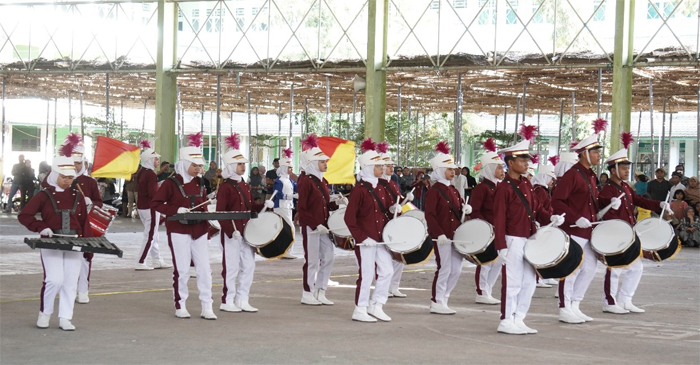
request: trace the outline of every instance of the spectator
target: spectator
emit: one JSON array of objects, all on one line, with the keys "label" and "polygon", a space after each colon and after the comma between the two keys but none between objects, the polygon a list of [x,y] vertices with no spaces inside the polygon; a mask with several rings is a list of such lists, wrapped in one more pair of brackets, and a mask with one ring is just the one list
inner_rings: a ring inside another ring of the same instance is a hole
[{"label": "spectator", "polygon": [[277,172],[276,172],[279,167],[279,158],[275,158],[273,161],[273,168],[269,171],[267,171],[265,175],[266,181],[265,180],[266,186],[266,199],[270,198],[273,191],[273,185],[278,176],[277,177]]},{"label": "spectator", "polygon": [[700,202],[700,180],[694,176],[688,179],[688,185],[685,189],[685,200],[692,208]]},{"label": "spectator", "polygon": [[39,166],[39,173],[37,178],[39,182],[41,182],[45,180],[46,176],[50,173],[51,169],[51,166],[46,161],[42,161]]},{"label": "spectator", "polygon": [[130,217],[134,218],[138,217],[137,209],[134,209],[137,200],[138,184],[136,180],[136,173],[131,175],[130,181],[126,183],[127,200],[127,204],[126,217]]},{"label": "spectator", "polygon": [[663,201],[666,197],[672,186],[671,182],[665,179],[665,171],[663,168],[659,168],[655,171],[656,179],[651,181],[647,185],[647,192],[651,197],[651,199],[656,200]]},{"label": "spectator", "polygon": [[216,176],[218,167],[216,163],[217,162],[211,161],[209,165],[209,168],[203,176],[209,183],[211,188],[214,184],[213,183]]},{"label": "spectator", "polygon": [[403,170],[401,180],[401,185],[402,193],[404,194],[409,191],[410,191],[410,187],[414,182],[415,181],[415,177],[410,171],[408,167],[404,167]]},{"label": "spectator", "polygon": [[451,182],[451,183],[456,189],[460,195],[460,196],[463,200],[465,197],[467,181],[467,177],[461,174],[462,169],[458,168],[455,168],[455,175]]},{"label": "spectator", "polygon": [[26,171],[26,167],[24,157],[24,155],[19,155],[19,162],[13,166],[12,171],[13,178],[11,186],[6,209],[6,213],[9,213],[11,211],[15,194],[19,191],[21,192],[21,185],[25,175]]},{"label": "spectator", "polygon": [[157,174],[157,179],[159,182],[166,179],[167,178],[171,175],[170,167],[170,163],[166,161],[162,161],[160,165],[160,169]]},{"label": "spectator", "polygon": [[34,169],[31,166],[31,160],[25,160],[25,173],[21,182],[21,186],[22,196],[20,202],[20,209],[22,209],[26,204],[33,196],[35,191],[35,182],[36,178]]},{"label": "spectator", "polygon": [[609,178],[609,177],[608,173],[604,172],[602,173],[601,173],[598,179],[598,191],[600,191],[605,184],[606,184]]},{"label": "spectator", "polygon": [[680,220],[683,218],[685,210],[689,205],[685,202],[685,194],[683,190],[678,190],[674,193],[672,202],[670,203],[670,207],[676,219]]},{"label": "spectator", "polygon": [[678,173],[679,172],[674,172],[671,177],[670,182],[673,185],[670,189],[671,196],[675,196],[675,192],[678,190],[685,190],[686,187],[680,182],[681,180],[682,174]]},{"label": "spectator", "polygon": [[422,171],[417,171],[415,180],[411,187],[416,189],[413,191],[414,197],[413,204],[421,210],[424,210],[424,198],[427,192],[430,187],[430,181],[428,176]]},{"label": "spectator", "polygon": [[465,196],[470,196],[473,189],[477,184],[477,182],[475,178],[470,175],[470,169],[467,167],[463,167],[461,171],[462,175],[466,176],[467,182],[465,188]]},{"label": "spectator", "polygon": [[684,217],[680,220],[679,233],[680,239],[682,244],[686,246],[693,247],[700,247],[700,221],[697,217],[693,208],[689,207],[684,210]]},{"label": "spectator", "polygon": [[400,185],[400,177],[397,173],[397,171],[401,171],[401,169],[399,168],[395,168],[390,178],[390,181],[394,181],[399,187]]},{"label": "spectator", "polygon": [[675,173],[681,174],[680,175],[680,183],[684,185],[684,186],[688,186],[689,182],[689,178],[685,176],[684,175],[684,166],[679,164],[675,168]]},{"label": "spectator", "polygon": [[265,194],[264,189],[265,187],[263,183],[263,178],[258,167],[252,167],[248,181],[251,191],[252,199],[254,200],[257,198],[263,199]]},{"label": "spectator", "polygon": [[647,190],[648,182],[648,177],[642,172],[637,172],[635,175],[635,186],[634,184],[635,191],[639,196],[646,194]]}]

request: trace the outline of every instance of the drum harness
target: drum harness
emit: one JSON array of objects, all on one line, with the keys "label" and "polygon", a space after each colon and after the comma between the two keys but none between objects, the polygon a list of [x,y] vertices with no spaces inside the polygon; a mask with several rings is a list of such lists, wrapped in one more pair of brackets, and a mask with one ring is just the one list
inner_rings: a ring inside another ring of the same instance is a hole
[{"label": "drum harness", "polygon": [[[175,177],[177,176],[173,176],[168,178],[175,183],[184,198],[189,198],[190,204],[190,208],[195,207],[195,198],[202,197],[204,196],[205,188],[201,177],[199,177],[200,191],[199,195],[187,195],[184,190],[183,184]],[[178,220],[179,223],[187,225],[192,224],[196,224],[202,222],[199,220]]]},{"label": "drum harness", "polygon": [[[319,191],[323,197],[326,204],[324,207],[324,213],[327,213],[327,208],[330,203],[330,196],[327,196],[325,191],[322,187],[320,180],[315,176],[311,175],[307,177],[310,178],[316,185]],[[326,217],[326,223],[329,217]]]},{"label": "drum harness", "polygon": [[588,187],[589,193],[594,205],[596,212],[600,211],[597,200],[593,192],[593,188],[589,177],[580,169],[576,166],[572,167],[572,168],[578,171],[586,183]]},{"label": "drum harness", "polygon": [[509,183],[517,195],[520,199],[532,224],[532,226],[537,227],[534,215],[529,203],[525,197],[522,192],[511,178],[506,177],[505,181]]},{"label": "drum harness", "polygon": [[362,185],[366,188],[368,189],[369,193],[373,196],[379,207],[382,214],[386,215],[387,211],[387,210],[381,201],[381,199],[375,194],[374,190],[370,184],[364,181],[362,181]]},{"label": "drum harness", "polygon": [[455,215],[458,220],[458,222],[461,222],[461,214],[457,209],[456,211],[454,207],[451,203],[451,201],[447,195],[438,185],[439,184],[435,184],[432,188],[436,189],[440,194],[447,202],[450,208],[450,209]]},{"label": "drum harness", "polygon": [[67,209],[58,209],[57,203],[51,192],[45,189],[40,191],[45,193],[48,197],[54,209],[55,213],[61,215],[61,230],[52,230],[58,234],[72,235],[77,234],[77,230],[70,230],[70,216],[75,214],[81,196],[80,192],[74,190],[76,197],[74,203],[73,208],[69,210]]}]

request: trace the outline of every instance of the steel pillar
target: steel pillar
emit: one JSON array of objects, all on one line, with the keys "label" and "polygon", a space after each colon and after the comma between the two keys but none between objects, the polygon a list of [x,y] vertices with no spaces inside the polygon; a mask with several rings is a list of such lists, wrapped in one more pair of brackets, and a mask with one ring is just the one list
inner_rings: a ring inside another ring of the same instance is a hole
[{"label": "steel pillar", "polygon": [[384,70],[387,64],[388,6],[389,0],[368,0],[368,24],[366,78],[366,96],[367,110],[364,137],[371,137],[377,141],[384,141],[386,101],[386,82],[387,76]]},{"label": "steel pillar", "polygon": [[176,65],[176,57],[177,11],[174,2],[169,2],[165,0],[158,0],[158,7],[157,14],[158,28],[156,70],[156,108],[155,136],[156,150],[162,155],[161,160],[175,162],[176,147],[174,142],[176,134],[175,132],[177,92],[177,74],[168,72]]},{"label": "steel pillar", "polygon": [[634,33],[634,24],[635,0],[617,0],[616,4],[615,27],[615,41],[613,63],[612,119],[611,128],[611,138],[610,145],[611,151],[618,151],[621,147],[621,141],[618,137],[622,131],[630,131],[631,119],[632,87],[633,74],[631,65],[634,59],[634,51],[633,47]]}]

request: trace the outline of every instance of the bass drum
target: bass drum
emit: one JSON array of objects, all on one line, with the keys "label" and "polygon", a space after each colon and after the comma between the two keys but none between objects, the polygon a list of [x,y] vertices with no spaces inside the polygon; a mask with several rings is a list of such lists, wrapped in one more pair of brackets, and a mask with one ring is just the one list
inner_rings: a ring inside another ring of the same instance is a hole
[{"label": "bass drum", "polygon": [[658,262],[672,258],[681,250],[681,244],[672,226],[666,221],[655,218],[646,218],[639,222],[634,226],[634,230],[641,242],[643,253],[643,257]]},{"label": "bass drum", "polygon": [[573,273],[583,263],[583,251],[580,245],[575,242],[572,244],[569,237],[563,230],[553,227],[541,228],[535,235],[534,235],[527,240],[524,249],[524,257],[530,263],[541,278],[546,279],[552,278],[557,279],[565,278]]},{"label": "bass drum", "polygon": [[346,208],[342,207],[330,213],[328,220],[328,226],[330,233],[329,235],[335,246],[341,249],[350,251],[354,250],[355,242],[344,220]]},{"label": "bass drum", "polygon": [[383,231],[383,239],[394,260],[408,265],[421,263],[429,258],[433,250],[433,246],[432,241],[427,233],[427,226],[418,218],[407,215],[402,215],[388,222]]},{"label": "bass drum", "polygon": [[471,219],[461,224],[455,231],[453,244],[455,248],[464,258],[473,263],[479,265],[486,265],[495,261],[499,256],[494,244],[495,234],[492,225],[485,220],[477,219]]},{"label": "bass drum", "polygon": [[249,220],[244,230],[243,236],[248,244],[253,247],[260,256],[270,259],[276,258],[285,254],[291,247],[294,241],[294,233],[290,225],[280,216],[272,212],[264,212],[259,214],[257,218]]}]

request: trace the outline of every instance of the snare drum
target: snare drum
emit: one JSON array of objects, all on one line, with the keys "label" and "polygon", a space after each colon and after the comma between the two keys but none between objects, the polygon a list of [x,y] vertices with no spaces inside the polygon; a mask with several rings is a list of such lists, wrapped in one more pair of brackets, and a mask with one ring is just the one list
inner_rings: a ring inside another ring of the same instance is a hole
[{"label": "snare drum", "polygon": [[276,258],[285,254],[290,248],[294,241],[294,231],[284,218],[272,212],[264,212],[259,214],[257,218],[249,220],[243,233],[246,242],[255,249],[260,256],[267,258]]},{"label": "snare drum", "polygon": [[634,230],[641,242],[644,257],[657,262],[672,258],[680,251],[681,247],[680,242],[672,226],[667,221],[656,218],[647,218],[635,224]]},{"label": "snare drum", "polygon": [[330,213],[328,220],[328,226],[330,233],[330,237],[336,247],[345,250],[354,250],[355,242],[344,220],[346,208],[342,207]]},{"label": "snare drum", "polygon": [[402,216],[409,216],[414,217],[420,220],[427,228],[427,222],[425,219],[425,215],[423,211],[419,210],[410,210],[403,213],[402,212]]},{"label": "snare drum", "polygon": [[428,235],[426,226],[418,218],[406,215],[402,215],[388,222],[383,231],[383,240],[388,248],[393,259],[404,264],[414,264],[422,262],[428,259],[433,249],[432,241]]},{"label": "snare drum", "polygon": [[118,210],[104,203],[103,206],[99,207],[93,204],[90,211],[88,214],[88,220],[94,237],[100,237],[104,235],[107,231],[116,217]]},{"label": "snare drum", "polygon": [[570,244],[570,238],[565,232],[558,228],[553,227],[541,228],[535,235],[528,239],[524,247],[524,258],[530,263],[541,278],[546,279],[550,278],[559,279],[564,278],[572,274],[583,263],[583,251],[580,245],[575,242]]},{"label": "snare drum", "polygon": [[485,265],[495,261],[498,257],[498,253],[495,247],[494,241],[495,235],[492,225],[485,220],[477,219],[471,219],[461,224],[454,233],[454,247],[464,258],[473,263],[479,265]]},{"label": "snare drum", "polygon": [[593,229],[590,241],[591,247],[598,254],[598,259],[606,265],[610,267],[624,267],[629,265],[641,257],[641,245],[640,241],[635,234],[631,225],[623,220],[614,219],[605,221]]}]

